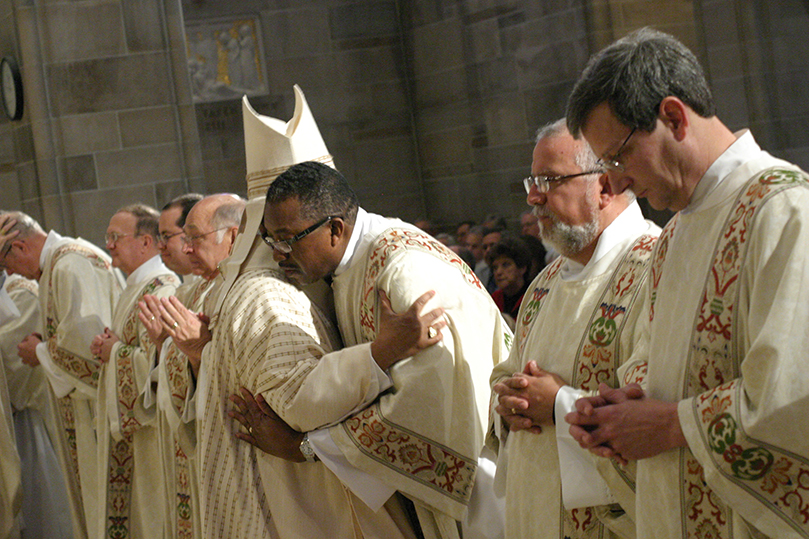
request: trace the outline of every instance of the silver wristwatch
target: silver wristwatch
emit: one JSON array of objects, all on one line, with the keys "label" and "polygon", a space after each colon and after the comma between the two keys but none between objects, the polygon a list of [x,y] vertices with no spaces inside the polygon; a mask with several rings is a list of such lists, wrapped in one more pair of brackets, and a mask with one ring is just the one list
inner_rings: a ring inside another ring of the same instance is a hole
[{"label": "silver wristwatch", "polygon": [[309,441],[308,434],[309,433],[305,433],[303,438],[299,446],[300,451],[308,463],[309,462],[314,462],[318,459]]}]

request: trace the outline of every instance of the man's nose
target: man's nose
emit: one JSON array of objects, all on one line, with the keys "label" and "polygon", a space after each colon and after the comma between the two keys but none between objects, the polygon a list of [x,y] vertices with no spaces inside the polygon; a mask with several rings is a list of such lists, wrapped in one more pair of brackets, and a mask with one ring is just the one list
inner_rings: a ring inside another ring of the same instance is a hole
[{"label": "man's nose", "polygon": [[527,196],[527,203],[532,206],[544,205],[547,200],[547,193],[540,192],[536,185],[532,185],[529,192]]}]

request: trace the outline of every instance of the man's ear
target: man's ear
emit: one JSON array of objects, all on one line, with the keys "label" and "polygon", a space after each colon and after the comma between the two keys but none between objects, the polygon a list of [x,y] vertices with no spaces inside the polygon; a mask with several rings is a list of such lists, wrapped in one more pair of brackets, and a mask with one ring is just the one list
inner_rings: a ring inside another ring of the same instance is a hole
[{"label": "man's ear", "polygon": [[333,247],[339,244],[344,235],[348,232],[348,228],[344,220],[340,217],[336,217],[330,221],[331,244]]},{"label": "man's ear", "polygon": [[[234,227],[229,228],[226,233],[230,240],[231,246],[235,243],[236,237],[239,235],[240,227]],[[261,226],[259,230],[263,238],[263,230]]]},{"label": "man's ear", "polygon": [[673,135],[678,142],[683,140],[690,125],[687,109],[687,105],[678,98],[673,96],[668,96],[661,101],[659,108],[659,118],[664,125]]},{"label": "man's ear", "polygon": [[617,195],[613,190],[612,185],[608,180],[608,173],[602,173],[595,182],[599,187],[599,209],[603,209],[607,207]]}]

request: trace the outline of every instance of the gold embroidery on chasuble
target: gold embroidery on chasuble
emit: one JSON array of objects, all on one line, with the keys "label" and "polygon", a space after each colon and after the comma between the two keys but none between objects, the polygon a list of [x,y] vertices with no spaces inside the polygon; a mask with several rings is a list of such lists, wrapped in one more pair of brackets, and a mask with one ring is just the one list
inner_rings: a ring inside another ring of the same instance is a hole
[{"label": "gold embroidery on chasuble", "polygon": [[79,357],[60,348],[57,343],[55,336],[58,326],[61,321],[54,318],[57,301],[53,284],[55,265],[67,254],[77,254],[88,260],[95,267],[106,270],[110,269],[109,263],[90,249],[81,245],[71,243],[56,248],[51,258],[46,306],[45,332],[44,339],[47,343],[48,350],[55,364],[57,365],[71,376],[94,388],[97,388],[101,364],[97,361]]},{"label": "gold embroidery on chasuble", "polygon": [[[187,357],[175,346],[170,346],[169,351],[164,359],[166,372],[169,385],[169,392],[172,406],[176,411],[178,415],[182,416],[185,410],[185,402],[188,388],[187,365]],[[195,287],[193,293],[188,301],[189,306],[199,305],[200,299],[213,285],[215,281],[213,280],[202,280],[199,285]]]},{"label": "gold embroidery on chasuble", "polygon": [[[383,416],[377,403],[345,421],[342,426],[351,440],[361,452],[391,469],[460,503],[467,506],[471,494],[477,467],[477,458],[467,458],[436,442],[391,421]],[[436,240],[421,232],[407,229],[391,229],[381,235],[371,247],[365,274],[360,309],[360,322],[361,330],[366,341],[373,341],[376,335],[375,316],[377,306],[376,279],[396,252],[405,249],[416,250],[427,253],[457,268],[468,286],[483,291],[482,285],[472,270],[453,252]]]},{"label": "gold embroidery on chasuble", "polygon": [[[638,299],[648,272],[649,263],[657,237],[643,234],[636,240],[616,265],[609,282],[590,317],[588,329],[582,337],[574,363],[574,378],[571,382],[572,387],[595,392],[601,382],[616,388],[616,371],[625,358],[620,357],[620,338],[625,328],[627,315]],[[605,529],[592,507],[574,509],[569,511],[561,507],[562,536],[583,539],[598,539],[605,536]],[[613,460],[613,467],[622,479],[634,490],[635,486],[634,477]]]},{"label": "gold embroidery on chasuble", "polygon": [[[134,353],[138,346],[153,350],[154,347],[144,329],[139,335],[138,309],[134,307],[128,315],[119,336],[121,344],[117,349],[115,357],[110,357],[110,367],[116,368],[117,394],[117,408],[122,440],[110,440],[108,461],[107,536],[112,539],[126,539],[129,535],[129,526],[132,484],[134,472],[133,434],[143,425],[135,418],[135,406],[139,393],[135,378]],[[138,300],[167,284],[176,285],[180,283],[174,275],[165,275],[153,279],[141,290]]]},{"label": "gold embroidery on chasuble", "polygon": [[[782,518],[801,534],[809,537],[809,460],[749,437],[737,420],[744,395],[739,381],[741,361],[744,355],[743,335],[739,334],[737,309],[741,294],[739,279],[746,260],[750,228],[760,208],[773,196],[785,190],[806,185],[809,180],[799,171],[780,168],[772,168],[760,173],[746,185],[739,195],[724,225],[723,231],[717,243],[696,316],[682,392],[683,398],[695,397],[693,412],[704,441],[712,453],[713,464],[726,479],[745,491]],[[690,450],[686,448],[680,451],[680,467],[683,480],[680,494],[685,513],[683,518],[688,537],[732,537],[731,511],[705,483],[704,470]],[[659,274],[652,286],[659,284]]]}]

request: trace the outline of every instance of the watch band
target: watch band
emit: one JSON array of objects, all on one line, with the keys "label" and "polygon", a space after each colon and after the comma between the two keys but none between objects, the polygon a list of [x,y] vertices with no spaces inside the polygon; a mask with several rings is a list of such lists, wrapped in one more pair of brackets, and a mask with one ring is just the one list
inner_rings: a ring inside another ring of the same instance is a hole
[{"label": "watch band", "polygon": [[308,463],[309,462],[314,462],[318,459],[309,441],[308,434],[309,433],[305,433],[299,447],[300,451]]}]

